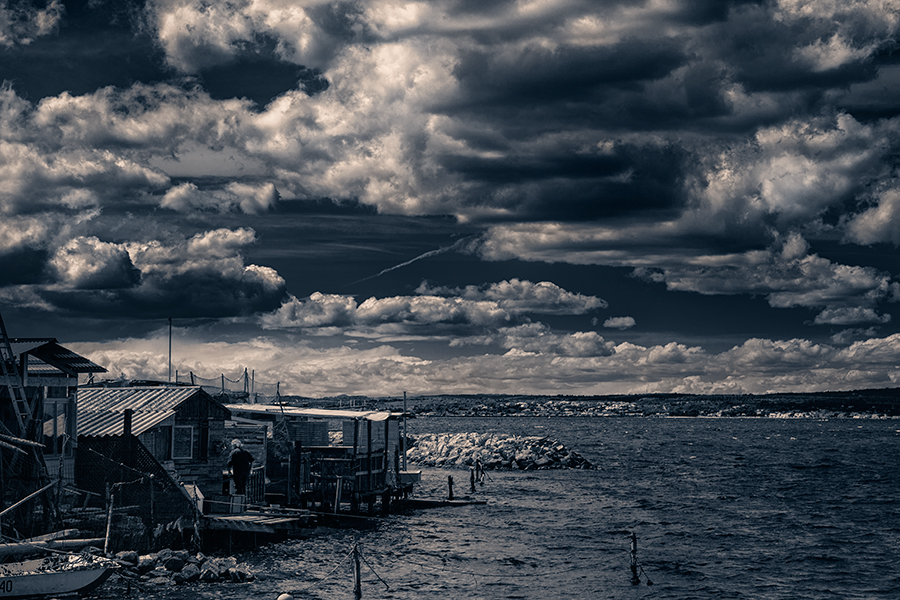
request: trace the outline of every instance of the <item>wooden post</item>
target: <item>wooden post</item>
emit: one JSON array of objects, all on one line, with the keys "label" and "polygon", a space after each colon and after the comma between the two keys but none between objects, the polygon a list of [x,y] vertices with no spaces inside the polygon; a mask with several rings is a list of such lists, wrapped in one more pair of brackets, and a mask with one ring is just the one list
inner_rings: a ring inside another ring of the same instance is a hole
[{"label": "wooden post", "polygon": [[470,490],[473,494],[476,491],[475,482],[476,481],[475,470],[474,468],[470,468]]},{"label": "wooden post", "polygon": [[362,598],[361,581],[361,568],[358,544],[355,544],[353,550],[353,560],[354,582],[354,597],[358,600]]},{"label": "wooden post", "polygon": [[150,473],[149,478],[149,501],[150,523],[151,525],[150,530],[153,531],[156,525],[155,520],[155,506],[154,475]]},{"label": "wooden post", "polygon": [[637,542],[636,533],[632,531],[631,550],[631,566],[632,576],[631,581],[632,585],[636,585],[640,584],[640,579],[638,575],[637,550]]},{"label": "wooden post", "polygon": [[453,494],[453,479],[452,475],[448,475],[448,489],[449,491],[448,495],[448,499],[452,501],[454,499]]},{"label": "wooden post", "polygon": [[106,528],[106,532],[104,546],[104,555],[108,554],[109,550],[109,544],[111,529],[111,525],[113,510],[115,494],[111,491],[108,495],[109,502],[107,519]]},{"label": "wooden post", "polygon": [[343,477],[339,475],[337,478],[335,494],[334,507],[334,514],[338,514],[341,501],[342,489],[342,483]]}]

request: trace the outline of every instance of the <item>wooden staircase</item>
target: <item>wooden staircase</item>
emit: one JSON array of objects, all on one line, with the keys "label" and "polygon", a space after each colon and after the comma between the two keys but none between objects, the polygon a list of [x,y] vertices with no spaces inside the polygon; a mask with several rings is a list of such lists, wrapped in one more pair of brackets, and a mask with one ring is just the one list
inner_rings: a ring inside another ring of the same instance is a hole
[{"label": "wooden staircase", "polygon": [[15,358],[7,331],[1,315],[0,316],[0,334],[2,338],[0,345],[0,371],[7,385],[19,428],[18,436],[28,439],[28,427],[33,416],[33,408],[28,401],[21,374],[17,368]]}]

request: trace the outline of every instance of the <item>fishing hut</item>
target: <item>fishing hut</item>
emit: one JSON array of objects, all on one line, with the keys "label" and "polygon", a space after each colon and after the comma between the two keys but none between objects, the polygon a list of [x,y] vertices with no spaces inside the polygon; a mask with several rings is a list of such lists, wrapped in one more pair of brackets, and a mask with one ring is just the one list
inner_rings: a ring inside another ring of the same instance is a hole
[{"label": "fishing hut", "polygon": [[[234,417],[269,422],[273,453],[269,455],[270,502],[304,507],[316,507],[321,512],[340,513],[345,505],[351,513],[358,514],[364,504],[371,513],[379,499],[383,512],[389,511],[393,500],[408,497],[418,479],[419,472],[408,472],[405,467],[402,427],[403,413],[303,408],[283,405],[245,404],[228,404],[227,408]],[[283,467],[280,474],[276,465]]]}]

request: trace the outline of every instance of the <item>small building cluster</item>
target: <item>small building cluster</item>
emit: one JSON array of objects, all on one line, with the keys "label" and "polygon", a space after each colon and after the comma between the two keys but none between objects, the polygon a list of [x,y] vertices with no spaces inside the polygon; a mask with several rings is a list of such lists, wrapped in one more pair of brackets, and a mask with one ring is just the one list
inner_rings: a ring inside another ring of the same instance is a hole
[{"label": "small building cluster", "polygon": [[78,375],[106,372],[103,367],[59,345],[55,339],[10,339],[3,328],[0,402],[0,534],[17,540],[64,528],[104,533],[105,550],[137,549],[152,550],[182,541],[238,532],[275,533],[300,527],[311,521],[374,510],[377,503],[384,512],[411,492],[418,474],[406,471],[400,413],[300,408],[281,404],[234,404],[224,396],[214,397],[198,386],[142,382],[141,386],[115,381],[78,387]]}]

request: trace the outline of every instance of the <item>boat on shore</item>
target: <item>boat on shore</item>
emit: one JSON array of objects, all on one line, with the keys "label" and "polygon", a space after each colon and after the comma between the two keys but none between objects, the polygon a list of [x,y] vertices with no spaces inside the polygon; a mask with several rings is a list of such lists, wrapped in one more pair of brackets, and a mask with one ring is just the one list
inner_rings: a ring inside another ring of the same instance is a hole
[{"label": "boat on shore", "polygon": [[36,559],[0,564],[0,599],[29,599],[52,598],[88,593],[103,584],[118,566],[114,561],[97,557],[75,555],[57,559]]}]

